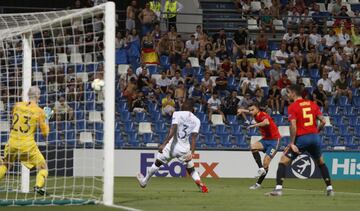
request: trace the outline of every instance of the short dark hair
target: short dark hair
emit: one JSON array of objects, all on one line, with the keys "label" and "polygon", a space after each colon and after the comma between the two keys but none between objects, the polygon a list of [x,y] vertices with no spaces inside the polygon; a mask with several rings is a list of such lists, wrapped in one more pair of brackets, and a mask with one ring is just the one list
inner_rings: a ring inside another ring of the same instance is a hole
[{"label": "short dark hair", "polygon": [[254,106],[260,109],[259,104],[260,103],[254,102],[253,102],[249,104],[248,108],[249,108],[253,106]]},{"label": "short dark hair", "polygon": [[193,112],[194,108],[194,101],[190,99],[187,99],[183,104],[181,108],[182,111],[188,111]]},{"label": "short dark hair", "polygon": [[289,86],[288,89],[292,91],[298,96],[302,96],[302,87],[300,85],[296,84],[293,84]]}]

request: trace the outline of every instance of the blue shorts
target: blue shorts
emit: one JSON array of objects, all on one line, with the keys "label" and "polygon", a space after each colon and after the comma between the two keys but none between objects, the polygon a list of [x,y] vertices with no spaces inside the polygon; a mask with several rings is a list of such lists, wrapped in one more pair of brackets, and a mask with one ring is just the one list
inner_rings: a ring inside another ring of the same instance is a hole
[{"label": "blue shorts", "polygon": [[263,146],[263,152],[267,154],[270,158],[273,158],[275,155],[278,149],[279,145],[279,140],[266,140],[262,139],[259,141]]},{"label": "blue shorts", "polygon": [[[295,140],[295,144],[298,148],[301,153],[306,152],[307,152],[311,155],[313,159],[318,160],[321,156],[322,155],[321,148],[321,139],[319,135],[320,134],[305,134],[307,135],[297,136]],[[290,158],[293,159],[295,159],[296,158],[298,154],[294,153],[291,149],[289,149],[285,151],[285,155]]]}]

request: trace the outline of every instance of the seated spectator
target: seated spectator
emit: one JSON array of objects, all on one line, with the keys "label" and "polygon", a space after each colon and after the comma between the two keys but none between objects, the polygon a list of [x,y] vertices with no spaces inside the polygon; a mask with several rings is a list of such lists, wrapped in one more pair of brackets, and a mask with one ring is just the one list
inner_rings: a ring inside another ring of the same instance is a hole
[{"label": "seated spectator", "polygon": [[299,50],[304,51],[304,50],[308,50],[308,34],[305,33],[305,31],[304,27],[300,27],[299,29],[299,33],[295,37],[299,39],[299,43],[300,45]]},{"label": "seated spectator", "polygon": [[235,76],[235,72],[233,70],[233,65],[232,65],[230,60],[227,56],[222,63],[220,69],[220,71],[224,71],[226,76],[229,77],[233,77]]},{"label": "seated spectator", "polygon": [[327,95],[325,91],[323,89],[323,85],[321,84],[319,84],[317,88],[317,89],[314,90],[312,95],[313,99],[314,102],[317,103],[318,106],[323,107],[324,113],[328,113],[328,108],[329,104],[327,99]]},{"label": "seated spectator", "polygon": [[220,61],[218,57],[215,57],[215,53],[213,50],[210,54],[210,55],[207,59],[206,57],[205,64],[205,69],[206,71],[210,71],[213,75],[217,75],[218,74],[218,70],[220,65]]},{"label": "seated spectator", "polygon": [[211,76],[210,72],[206,72],[204,77],[201,82],[201,88],[204,93],[211,93],[213,92],[213,88],[216,84],[215,83],[211,78],[210,76]]},{"label": "seated spectator", "polygon": [[310,47],[310,51],[306,56],[307,63],[307,67],[308,69],[315,68],[319,68],[320,58],[320,57],[316,52],[316,51],[315,47],[311,46],[313,47]]},{"label": "seated spectator", "polygon": [[180,69],[184,68],[188,62],[190,62],[186,53],[184,52],[183,54],[182,52],[181,59],[178,65],[179,65]]},{"label": "seated spectator", "polygon": [[148,74],[147,69],[143,69],[141,73],[138,77],[137,85],[139,90],[142,90],[145,86],[145,88],[149,86],[150,78]]},{"label": "seated spectator", "polygon": [[276,83],[274,83],[269,91],[268,96],[268,104],[270,107],[272,111],[272,114],[280,114],[280,100],[281,96],[280,91]]},{"label": "seated spectator", "polygon": [[[238,107],[242,109],[246,109],[250,106],[249,105],[253,103],[252,99],[251,98],[251,94],[249,93],[247,93],[243,96],[246,96],[241,100],[240,101]],[[245,124],[250,125],[250,121],[248,119],[246,114],[244,113],[246,112],[242,112],[241,115],[245,122]],[[253,118],[252,123],[254,123],[255,122]]]},{"label": "seated spectator", "polygon": [[291,62],[288,66],[288,68],[285,72],[285,73],[288,77],[288,78],[291,82],[292,84],[296,84],[298,79],[300,78],[300,75],[297,69],[296,68],[295,64]]},{"label": "seated spectator", "polygon": [[311,33],[309,35],[309,45],[313,45],[316,48],[320,43],[321,39],[321,35],[319,34],[318,33],[317,29],[315,26],[313,29],[312,27]]},{"label": "seated spectator", "polygon": [[284,91],[286,95],[287,90],[286,92],[286,88],[292,84],[290,80],[288,78],[286,74],[283,74],[279,81],[277,83],[278,88],[281,90],[281,93],[284,93]]},{"label": "seated spectator", "polygon": [[305,99],[309,100],[310,98],[308,90],[306,88],[304,83],[300,83],[300,84],[302,91],[302,95],[301,95],[303,99]]},{"label": "seated spectator", "polygon": [[280,79],[282,74],[281,67],[281,66],[282,65],[274,63],[276,64],[273,64],[273,69],[270,70],[270,83],[271,85],[276,84]]},{"label": "seated spectator", "polygon": [[191,39],[187,41],[186,40],[185,46],[186,50],[189,55],[193,57],[197,57],[198,55],[199,46],[199,42],[195,39],[195,35],[191,35]]},{"label": "seated spectator", "polygon": [[73,108],[70,107],[65,100],[65,98],[64,97],[60,97],[58,101],[55,102],[55,105],[53,109],[54,111],[55,116],[55,120],[58,122],[69,121],[73,120]]},{"label": "seated spectator", "polygon": [[141,47],[144,49],[154,49],[155,45],[155,42],[153,37],[149,31],[145,36],[143,36],[141,43]]},{"label": "seated spectator", "polygon": [[275,63],[278,64],[282,65],[283,66],[285,65],[289,56],[287,52],[286,51],[286,44],[282,43],[280,49],[276,51],[275,56]]},{"label": "seated spectator", "polygon": [[180,81],[183,83],[185,82],[184,78],[181,77],[181,74],[179,70],[178,69],[175,73],[175,76],[173,76],[170,83],[172,87],[176,87]]},{"label": "seated spectator", "polygon": [[173,78],[171,77],[175,76],[176,71],[181,71],[178,69],[178,65],[175,63],[171,63],[170,67],[169,68],[166,72],[166,74],[168,78]]},{"label": "seated spectator", "polygon": [[339,79],[335,82],[335,98],[337,99],[341,96],[346,96],[348,97],[348,101],[351,105],[352,99],[352,90],[351,90],[348,82],[346,76],[346,72],[342,71],[340,75],[341,75]]},{"label": "seated spectator", "polygon": [[237,97],[237,91],[235,90],[233,90],[230,95],[225,98],[223,104],[221,105],[221,109],[225,116],[226,115],[236,115],[237,113],[238,105],[240,101]]},{"label": "seated spectator", "polygon": [[217,51],[216,56],[218,58],[219,58],[221,64],[224,60],[224,59],[229,57],[229,54],[227,52],[226,47],[227,46],[221,45],[219,50]]},{"label": "seated spectator", "polygon": [[168,91],[165,98],[162,99],[162,115],[166,116],[171,117],[173,113],[175,110],[175,102],[173,98],[172,97],[172,92],[170,91]]},{"label": "seated spectator", "polygon": [[175,102],[177,106],[175,107],[180,108],[181,108],[181,107],[183,103],[184,101],[185,103],[186,97],[186,90],[183,82],[179,82],[178,85],[175,90],[174,95]]},{"label": "seated spectator", "polygon": [[251,69],[251,65],[249,61],[246,56],[247,55],[244,55],[240,62],[236,64],[237,69],[237,73],[239,73],[239,77],[241,78],[242,77],[246,77],[246,75],[248,72],[252,72],[250,71]]},{"label": "seated spectator", "polygon": [[196,81],[195,82],[193,86],[189,88],[188,92],[189,100],[190,98],[196,103],[198,103],[202,104],[207,103],[204,100],[204,92],[203,92],[200,84]]},{"label": "seated spectator", "polygon": [[346,55],[348,56],[352,56],[354,53],[354,48],[351,40],[348,40],[346,45],[343,50]]},{"label": "seated spectator", "polygon": [[340,79],[341,72],[338,64],[334,64],[333,66],[332,64],[333,70],[328,73],[328,76],[330,80],[331,80],[334,85],[338,79]]},{"label": "seated spectator", "polygon": [[185,81],[185,83],[186,87],[190,87],[194,82],[195,78],[195,74],[194,74],[195,72],[193,68],[192,69],[191,64],[189,61],[187,64],[186,62],[186,66],[182,69],[182,77],[184,77]]},{"label": "seated spectator", "polygon": [[262,30],[266,31],[268,29],[272,32],[273,36],[273,39],[275,36],[275,28],[273,24],[273,17],[275,18],[278,16],[274,17],[274,16],[270,14],[270,10],[267,8],[265,8],[263,14],[260,19],[260,23]]},{"label": "seated spectator", "polygon": [[171,82],[169,78],[167,77],[166,72],[167,71],[162,71],[161,76],[156,82],[156,85],[160,88],[162,93],[166,93],[168,91],[169,87],[171,84]]},{"label": "seated spectator", "polygon": [[355,88],[360,88],[360,63],[357,63],[357,64],[354,71],[352,75],[352,87]]},{"label": "seated spectator", "polygon": [[298,47],[294,45],[293,50],[290,55],[291,60],[295,65],[298,68],[302,68],[303,66],[303,56],[301,52],[300,52]]},{"label": "seated spectator", "polygon": [[287,23],[287,27],[292,27],[294,28],[300,24],[301,19],[300,18],[300,14],[302,13],[299,13],[297,8],[295,7],[294,6],[291,10],[289,9],[288,13],[288,17],[286,21]]},{"label": "seated spectator", "polygon": [[158,47],[157,51],[159,56],[166,55],[164,56],[169,56],[171,47],[172,46],[168,36],[169,35],[165,33],[161,39],[160,40],[157,47]]},{"label": "seated spectator", "polygon": [[258,104],[261,109],[262,110],[268,112],[266,113],[270,113],[272,112],[268,110],[270,110],[267,105],[267,100],[265,96],[264,98],[264,94],[262,89],[261,88],[257,88],[255,91],[254,98],[253,96],[252,101]]},{"label": "seated spectator", "polygon": [[147,73],[147,75],[149,75],[148,68],[147,68],[145,63],[140,63],[140,66],[137,68],[135,72],[136,72],[136,76],[140,76],[138,75],[142,74],[143,71],[146,71]]},{"label": "seated spectator", "polygon": [[181,58],[182,51],[183,53],[184,51],[184,44],[182,40],[181,39],[181,35],[177,35],[176,40],[175,40],[172,48],[171,48],[169,61],[171,62],[169,63],[174,63],[178,64],[180,62]]},{"label": "seated spectator", "polygon": [[265,67],[264,63],[263,63],[261,58],[257,58],[256,62],[254,63],[253,63],[252,67],[254,71],[255,77],[266,77],[264,72],[265,68]]},{"label": "seated spectator", "polygon": [[147,104],[146,99],[143,92],[141,90],[137,95],[136,99],[132,102],[132,104],[131,108],[133,112],[137,112],[138,113],[143,112],[147,113]]},{"label": "seated spectator", "polygon": [[350,36],[348,30],[344,27],[342,27],[341,31],[337,34],[338,38],[338,41],[341,47],[345,47],[347,43],[347,41],[351,40],[350,39]]},{"label": "seated spectator", "polygon": [[237,56],[238,52],[246,51],[245,50],[247,45],[248,39],[248,31],[243,28],[244,27],[239,26],[238,30],[233,34],[233,55],[236,59],[238,55]]},{"label": "seated spectator", "polygon": [[204,33],[202,29],[202,26],[201,25],[197,25],[196,28],[196,30],[194,34],[192,35],[194,35],[196,40],[200,41],[201,40],[203,35],[204,35]]},{"label": "seated spectator", "polygon": [[333,89],[333,85],[332,81],[328,78],[328,73],[324,72],[321,79],[318,80],[317,85],[318,87],[321,83],[323,85],[323,89],[325,92],[327,96],[331,96]]},{"label": "seated spectator", "polygon": [[218,47],[219,49],[221,45],[222,45],[226,46],[227,42],[226,44],[227,39],[225,31],[225,29],[221,28],[217,34],[216,32],[213,36],[213,40],[216,44],[217,43],[218,46],[215,46],[215,51]]},{"label": "seated spectator", "polygon": [[219,98],[218,99],[218,94],[215,90],[215,92],[213,92],[212,97],[208,99],[207,103],[208,105],[208,114],[210,124],[211,122],[211,118],[212,114],[218,114],[222,115],[223,122],[227,122],[226,121],[224,114],[221,110],[221,102]]},{"label": "seated spectator", "polygon": [[123,95],[126,99],[127,97],[129,108],[132,104],[132,101],[136,98],[137,94],[137,79],[133,77],[129,79],[131,80],[130,81],[126,86],[126,87],[123,92]]},{"label": "seated spectator", "polygon": [[256,46],[256,50],[267,51],[268,47],[268,40],[264,32],[264,30],[260,30],[256,39],[256,43],[255,48]]},{"label": "seated spectator", "polygon": [[118,31],[117,33],[116,31],[115,44],[115,48],[117,49],[126,47],[126,43],[124,37],[123,39],[122,33]]},{"label": "seated spectator", "polygon": [[213,47],[211,43],[207,43],[205,46],[205,48],[201,55],[200,56],[200,63],[203,64],[205,63],[206,57],[207,59],[210,55],[210,51],[211,52],[213,51]]},{"label": "seated spectator", "polygon": [[324,35],[323,39],[324,37],[326,41],[326,45],[328,48],[332,48],[337,40],[338,39],[336,35],[334,30],[333,29],[329,29],[327,34],[325,35]]},{"label": "seated spectator", "polygon": [[120,77],[120,83],[119,83],[121,91],[122,90],[124,90],[129,82],[130,82],[130,79],[133,78],[137,79],[137,77],[133,72],[133,71],[132,67],[129,67],[126,74],[122,74]]},{"label": "seated spectator", "polygon": [[229,92],[227,89],[227,84],[228,82],[224,72],[222,71],[221,71],[215,81],[216,86],[215,87],[215,92],[219,93],[221,97],[226,96],[230,93]]},{"label": "seated spectator", "polygon": [[282,39],[283,40],[288,44],[292,43],[296,37],[296,34],[294,34],[292,29],[290,28],[288,28],[287,31],[287,33],[285,33]]},{"label": "seated spectator", "polygon": [[242,95],[245,96],[246,93],[254,94],[255,90],[259,87],[256,82],[252,72],[248,72],[247,75],[247,77],[240,80],[240,86],[242,91]]},{"label": "seated spectator", "polygon": [[333,60],[333,58],[330,52],[328,47],[325,47],[323,52],[321,56],[320,54],[319,63],[321,66],[319,67],[324,67],[326,65],[331,65]]}]

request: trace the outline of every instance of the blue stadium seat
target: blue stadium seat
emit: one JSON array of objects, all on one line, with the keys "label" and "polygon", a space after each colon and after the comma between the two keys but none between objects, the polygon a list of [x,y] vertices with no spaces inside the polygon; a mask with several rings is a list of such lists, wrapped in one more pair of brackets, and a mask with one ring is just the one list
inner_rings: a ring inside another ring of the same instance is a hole
[{"label": "blue stadium seat", "polygon": [[143,135],[142,133],[141,142],[142,142],[146,144],[149,143],[155,143],[154,139],[153,138],[153,134],[151,133],[144,133]]},{"label": "blue stadium seat", "polygon": [[136,112],[135,115],[135,121],[139,123],[140,122],[148,122],[148,119],[146,113],[142,112]]},{"label": "blue stadium seat", "polygon": [[332,126],[325,126],[323,130],[323,134],[325,135],[329,135],[327,136],[331,135],[335,135],[334,130]]},{"label": "blue stadium seat", "polygon": [[120,133],[121,129],[121,124],[119,122],[115,122],[115,133]]},{"label": "blue stadium seat", "polygon": [[360,136],[360,125],[359,124],[357,125],[356,126],[354,130],[354,134],[357,136]]},{"label": "blue stadium seat", "polygon": [[237,86],[237,84],[235,78],[236,77],[228,77],[228,78],[227,82],[228,80],[227,89],[230,90],[235,90]]},{"label": "blue stadium seat", "polygon": [[228,132],[226,129],[225,125],[216,125],[215,130],[216,135],[220,135],[218,136],[224,135],[228,135],[229,137]]},{"label": "blue stadium seat", "polygon": [[150,75],[157,74],[159,73],[157,65],[151,65],[147,66],[147,68],[149,72]]},{"label": "blue stadium seat", "polygon": [[122,64],[126,64],[130,63],[128,61],[128,56],[126,50],[127,49],[116,49],[115,62],[117,65]]},{"label": "blue stadium seat", "polygon": [[160,111],[153,111],[149,114],[151,114],[151,120],[154,122],[163,122],[162,115]]},{"label": "blue stadium seat", "polygon": [[76,138],[75,131],[73,130],[68,130],[70,131],[66,131],[65,136],[66,143],[71,145],[75,145],[76,143]]},{"label": "blue stadium seat", "polygon": [[220,141],[220,144],[224,146],[230,146],[231,142],[230,141],[230,136],[227,134],[222,134],[224,135],[220,135],[218,136]]},{"label": "blue stadium seat", "polygon": [[258,128],[251,128],[247,131],[247,135],[250,136],[256,136],[260,135]]},{"label": "blue stadium seat", "polygon": [[129,144],[133,147],[138,147],[139,145],[139,143],[138,134],[133,132],[131,133],[127,133],[126,135],[128,144]]},{"label": "blue stadium seat", "polygon": [[343,124],[343,120],[342,116],[338,115],[332,115],[330,119],[332,123],[332,125],[339,126],[339,125],[343,125],[344,123]]},{"label": "blue stadium seat", "polygon": [[124,122],[132,122],[132,120],[130,112],[126,111],[122,111],[124,112],[120,113],[120,119]]},{"label": "blue stadium seat", "polygon": [[338,130],[339,130],[338,134],[341,136],[344,136],[349,134],[347,128],[347,126],[343,125],[339,125]]},{"label": "blue stadium seat", "polygon": [[239,135],[243,135],[242,129],[240,125],[232,125],[230,130],[230,134],[234,136]]},{"label": "blue stadium seat", "polygon": [[84,130],[86,127],[86,121],[83,119],[78,119],[80,120],[76,120],[76,129],[79,130]]},{"label": "blue stadium seat", "polygon": [[96,94],[92,91],[88,92],[84,92],[86,93],[85,96],[85,100],[89,102],[90,101],[94,101],[95,95]]},{"label": "blue stadium seat", "polygon": [[246,136],[242,135],[236,135],[235,138],[236,138],[236,142],[239,147],[243,149],[249,149],[249,147],[250,147],[248,142],[246,140]]},{"label": "blue stadium seat", "polygon": [[160,64],[162,67],[166,69],[169,68],[170,64],[169,62],[169,58],[170,57],[164,55],[160,56]]},{"label": "blue stadium seat", "polygon": [[228,122],[229,125],[238,125],[239,123],[236,115],[227,115],[226,118]]},{"label": "blue stadium seat", "polygon": [[89,101],[91,102],[87,101],[86,104],[86,109],[87,111],[91,111],[95,110],[95,102],[93,101]]},{"label": "blue stadium seat", "polygon": [[205,142],[205,144],[209,146],[214,146],[212,145],[216,144],[215,137],[213,135],[209,134],[207,135],[204,136]]},{"label": "blue stadium seat", "polygon": [[208,123],[208,118],[207,114],[201,112],[198,112],[194,114],[199,118],[202,123],[204,123],[202,122]]},{"label": "blue stadium seat", "polygon": [[156,133],[160,133],[165,132],[165,133],[167,132],[165,123],[161,122],[156,122],[152,125],[154,125],[154,132]]},{"label": "blue stadium seat", "polygon": [[124,132],[127,133],[132,133],[136,132],[136,127],[135,129],[134,123],[130,122],[125,122],[124,125]]},{"label": "blue stadium seat", "polygon": [[338,100],[338,104],[341,106],[349,105],[348,98],[345,96],[340,96]]},{"label": "blue stadium seat", "polygon": [[95,130],[98,131],[103,131],[104,127],[103,128],[103,123],[101,122],[96,122],[95,125]]},{"label": "blue stadium seat", "polygon": [[211,134],[211,135],[213,134],[212,129],[210,124],[202,124],[200,128],[200,133],[204,135],[208,135]]},{"label": "blue stadium seat", "polygon": [[122,135],[119,133],[115,133],[115,148],[122,148],[124,144],[124,140],[122,139]]},{"label": "blue stadium seat", "polygon": [[201,113],[205,112],[205,108],[202,104],[196,103],[194,106],[195,112],[203,112]]},{"label": "blue stadium seat", "polygon": [[153,113],[151,112],[155,112],[160,111],[160,109],[158,105],[159,104],[148,102],[148,107],[147,105],[148,109],[148,111],[151,115]]},{"label": "blue stadium seat", "polygon": [[353,104],[358,107],[360,107],[360,96],[354,96],[353,99]]}]

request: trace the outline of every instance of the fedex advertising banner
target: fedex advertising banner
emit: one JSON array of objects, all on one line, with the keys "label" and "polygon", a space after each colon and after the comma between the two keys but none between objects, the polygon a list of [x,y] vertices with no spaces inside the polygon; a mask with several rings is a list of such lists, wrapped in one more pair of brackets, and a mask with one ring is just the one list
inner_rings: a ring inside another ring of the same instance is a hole
[{"label": "fedex advertising banner", "polygon": [[[222,178],[254,178],[258,169],[256,164],[250,151],[197,151],[194,160],[195,166],[201,177]],[[115,150],[115,176],[123,176],[132,177],[140,172],[145,175],[148,169],[155,161],[157,150]],[[102,176],[102,170],[103,162],[102,158],[103,150],[89,149],[74,149],[74,176]],[[297,157],[288,168],[287,177],[294,177],[302,179],[320,177],[319,171],[314,161],[310,156],[304,154]],[[186,170],[184,164],[175,159],[160,168],[155,176],[162,177],[186,177]],[[283,152],[278,152],[271,163],[267,178],[276,178],[277,165]],[[89,164],[94,168],[89,170]],[[261,153],[262,157],[265,154]]]},{"label": "fedex advertising banner", "polygon": [[330,174],[333,179],[355,179],[359,180],[360,178],[360,152],[325,152],[323,156],[324,156],[325,163],[326,163],[329,169]]}]

